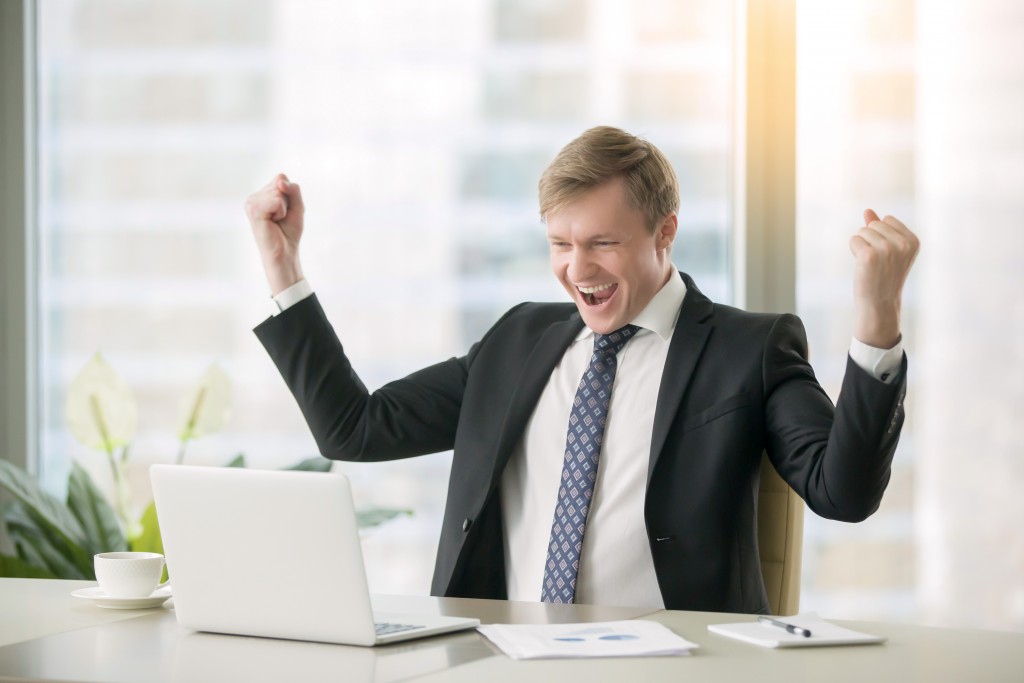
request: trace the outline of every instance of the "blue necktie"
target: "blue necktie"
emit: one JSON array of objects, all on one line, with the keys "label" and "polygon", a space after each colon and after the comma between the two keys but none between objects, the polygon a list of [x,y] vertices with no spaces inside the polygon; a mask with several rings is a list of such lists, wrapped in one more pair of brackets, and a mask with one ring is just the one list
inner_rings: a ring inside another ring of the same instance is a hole
[{"label": "blue necktie", "polygon": [[541,602],[573,603],[583,538],[597,474],[600,452],[617,364],[616,355],[640,328],[628,325],[607,335],[595,334],[593,354],[589,365],[582,377],[570,412],[563,466],[545,567]]}]

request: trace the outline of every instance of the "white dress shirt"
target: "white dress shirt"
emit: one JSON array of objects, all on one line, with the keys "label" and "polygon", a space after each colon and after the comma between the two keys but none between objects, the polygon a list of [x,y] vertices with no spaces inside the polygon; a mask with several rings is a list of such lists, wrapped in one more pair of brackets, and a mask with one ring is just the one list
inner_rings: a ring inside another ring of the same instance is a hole
[{"label": "white dress shirt", "polygon": [[[664,608],[645,526],[643,509],[655,410],[664,366],[679,310],[687,290],[677,271],[632,323],[641,328],[620,352],[600,455],[597,478],[586,525],[575,592],[575,603]],[[593,353],[594,332],[584,326],[555,367],[503,475],[501,485],[507,587],[509,600],[539,601],[564,455],[569,414],[579,383]]]},{"label": "white dress shirt", "polygon": [[[641,328],[618,355],[618,367],[609,408],[596,483],[588,518],[577,580],[575,603],[664,608],[646,530],[643,509],[655,410],[662,375],[676,321],[687,290],[677,270],[671,278],[631,323]],[[500,482],[503,522],[506,578],[509,600],[539,601],[563,457],[570,406],[593,351],[593,331],[584,326],[551,374]],[[849,354],[856,364],[886,384],[893,381],[902,360],[902,342],[889,350],[876,349],[853,338]],[[314,291],[304,279],[273,297],[275,315],[311,295]]]}]

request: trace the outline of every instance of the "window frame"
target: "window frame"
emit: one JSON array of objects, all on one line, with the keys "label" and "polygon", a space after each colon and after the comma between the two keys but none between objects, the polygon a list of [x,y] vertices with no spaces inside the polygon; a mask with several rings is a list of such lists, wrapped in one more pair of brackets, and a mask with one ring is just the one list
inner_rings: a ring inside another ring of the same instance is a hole
[{"label": "window frame", "polygon": [[4,97],[0,101],[0,175],[5,179],[0,185],[0,206],[4,207],[3,228],[0,232],[0,270],[3,274],[3,322],[5,338],[0,357],[0,392],[3,407],[0,414],[0,456],[37,475],[39,442],[38,343],[37,267],[38,262],[36,209],[37,153],[36,118],[36,48],[37,0],[0,3],[0,81],[6,85]]},{"label": "window frame", "polygon": [[734,300],[738,307],[757,312],[796,312],[796,0],[738,0],[736,10],[736,49],[745,51],[736,55],[734,115],[737,121],[735,125],[733,191],[734,212],[732,265]]}]

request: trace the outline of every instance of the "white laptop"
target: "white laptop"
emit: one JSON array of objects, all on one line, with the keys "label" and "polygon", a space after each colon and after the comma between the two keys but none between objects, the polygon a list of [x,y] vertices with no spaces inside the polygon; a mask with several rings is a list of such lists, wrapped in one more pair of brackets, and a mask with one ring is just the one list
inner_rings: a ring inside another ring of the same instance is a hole
[{"label": "white laptop", "polygon": [[171,465],[153,465],[150,474],[178,621],[182,626],[201,631],[355,645],[376,645],[476,627],[478,619],[428,615],[374,614],[369,595],[349,480],[341,474]]}]

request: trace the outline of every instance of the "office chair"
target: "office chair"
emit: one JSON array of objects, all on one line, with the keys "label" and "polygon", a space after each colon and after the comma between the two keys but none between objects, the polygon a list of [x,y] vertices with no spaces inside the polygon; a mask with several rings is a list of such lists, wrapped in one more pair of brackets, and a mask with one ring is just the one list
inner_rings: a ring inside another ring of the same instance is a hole
[{"label": "office chair", "polygon": [[772,612],[777,615],[793,615],[799,612],[800,582],[802,558],[804,502],[784,481],[777,473],[766,455],[762,455],[757,516],[759,552],[762,574]]}]

